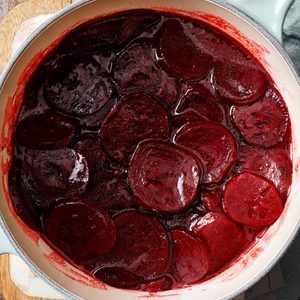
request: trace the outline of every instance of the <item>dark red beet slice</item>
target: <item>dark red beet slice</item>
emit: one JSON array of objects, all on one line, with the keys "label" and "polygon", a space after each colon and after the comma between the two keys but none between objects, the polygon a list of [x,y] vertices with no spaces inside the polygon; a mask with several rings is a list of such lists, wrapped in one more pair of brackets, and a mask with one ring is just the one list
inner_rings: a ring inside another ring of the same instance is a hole
[{"label": "dark red beet slice", "polygon": [[190,154],[181,148],[172,143],[159,141],[148,141],[139,145],[133,157],[130,165],[128,178],[132,189],[135,195],[143,205],[152,210],[164,213],[175,213],[183,210],[190,206],[195,200],[202,171],[199,167],[195,158]]},{"label": "dark red beet slice", "polygon": [[145,281],[139,286],[140,290],[146,291],[152,293],[156,292],[169,290],[171,289],[173,284],[173,280],[169,277],[168,276],[164,276],[150,281]]},{"label": "dark red beet slice", "polygon": [[214,72],[214,83],[218,93],[221,98],[229,101],[235,104],[239,105],[243,105],[252,103],[259,99],[263,94],[265,90],[266,86],[266,75],[257,67],[250,67],[240,64],[220,63],[215,66]]},{"label": "dark red beet slice", "polygon": [[184,231],[178,230],[174,230],[170,232],[172,240],[172,248],[173,252],[172,263],[172,267],[176,281],[183,284],[189,284],[194,283],[200,280],[205,276],[209,269],[210,265],[210,255],[206,246],[202,241],[197,239],[190,234]]},{"label": "dark red beet slice", "polygon": [[239,151],[236,162],[237,168],[239,172],[246,170],[253,172],[266,178],[273,182],[273,183],[277,188],[280,193],[283,200],[287,198],[288,193],[292,180],[291,176],[292,172],[292,163],[290,159],[284,150],[278,149],[274,149],[266,150],[253,148],[248,146],[243,146]]},{"label": "dark red beet slice", "polygon": [[122,288],[137,288],[138,285],[141,280],[141,278],[135,275],[130,272],[120,268],[114,267],[107,267],[99,270],[95,272],[94,276],[104,282],[112,286]]},{"label": "dark red beet slice", "polygon": [[288,111],[281,97],[275,89],[269,89],[263,99],[249,106],[235,107],[232,110],[232,118],[237,128],[246,141],[247,143],[262,147],[271,147],[281,142],[287,130],[289,122]]},{"label": "dark red beet slice", "polygon": [[46,195],[59,196],[71,196],[78,195],[84,192],[88,181],[89,176],[87,163],[84,157],[71,149],[63,148],[65,149],[51,150],[28,150],[25,155],[24,159],[25,163],[24,168],[29,180],[36,191]]},{"label": "dark red beet slice", "polygon": [[47,101],[56,108],[64,113],[78,115],[80,116],[94,113],[104,106],[112,96],[114,87],[107,73],[99,68],[99,66],[91,60],[90,62],[81,61],[70,55],[65,55],[51,62],[48,66],[46,79],[44,89],[45,96]]},{"label": "dark red beet slice", "polygon": [[207,120],[219,122],[221,122],[223,118],[223,115],[221,110],[218,105],[218,104],[211,102],[208,101],[199,94],[197,93],[189,93],[180,101],[180,105],[177,109],[178,112],[183,112],[189,109],[192,109],[202,116]]},{"label": "dark red beet slice", "polygon": [[17,125],[16,130],[16,136],[18,143],[24,146],[35,149],[56,149],[66,147],[70,145],[73,141],[79,125],[78,121],[69,117],[66,117],[55,112],[50,110],[49,110],[41,114],[32,115],[24,119]]},{"label": "dark red beet slice", "polygon": [[44,221],[45,235],[53,244],[72,258],[76,259],[84,257],[90,254],[97,254],[101,255],[111,250],[114,245],[116,237],[116,229],[112,218],[98,205],[93,202],[86,200],[81,200],[78,202],[65,202],[57,205]]},{"label": "dark red beet slice", "polygon": [[234,137],[223,125],[210,121],[198,122],[200,123],[189,124],[181,128],[175,136],[174,140],[178,144],[189,148],[195,151],[198,156],[199,160],[204,166],[204,174],[202,180],[202,184],[212,184],[220,182],[225,176],[233,164],[236,156],[236,143]]},{"label": "dark red beet slice", "polygon": [[175,132],[183,126],[189,123],[193,123],[198,122],[205,121],[206,119],[200,115],[194,110],[192,109],[187,109],[189,110],[185,110],[183,113],[177,114],[176,115],[172,117],[171,122],[173,130],[173,132]]},{"label": "dark red beet slice", "polygon": [[133,92],[140,92],[144,93],[146,91],[156,98],[166,107],[170,107],[175,103],[178,90],[178,84],[176,80],[168,75],[165,71],[158,67],[155,50],[149,42],[141,41],[138,43],[132,44],[123,51],[116,59],[113,64],[113,74],[119,90],[120,94],[127,94]]},{"label": "dark red beet slice", "polygon": [[111,172],[105,172],[103,173],[99,172],[94,176],[93,180],[89,182],[85,196],[87,198],[95,201],[103,207],[107,209],[117,209],[132,208],[135,204],[134,198],[129,186],[128,180],[126,175],[117,175]]},{"label": "dark red beet slice", "polygon": [[250,172],[245,171],[232,178],[225,186],[224,199],[224,207],[227,214],[235,221],[248,226],[255,227],[265,226],[273,224],[278,218],[283,210],[283,204],[279,193],[275,186],[269,181],[260,176],[258,176]]},{"label": "dark red beet slice", "polygon": [[224,215],[220,213],[215,213],[211,212],[202,217],[201,217],[195,222],[194,222],[192,230],[198,236],[206,243],[210,251],[211,257],[211,264],[209,272],[211,274],[219,270],[228,263],[234,258],[244,249],[245,245],[245,237],[244,233],[235,223],[231,221]]},{"label": "dark red beet slice", "polygon": [[222,213],[223,211],[222,203],[223,195],[223,191],[220,189],[222,188],[214,188],[216,189],[208,190],[202,190],[201,193],[201,200],[205,208],[212,212]]},{"label": "dark red beet slice", "polygon": [[[175,74],[184,79],[193,79],[202,78],[206,76],[211,68],[213,62],[211,57],[203,53],[192,38],[187,32],[181,23],[176,20],[172,20],[165,23],[162,28],[162,32],[159,44],[160,53],[164,62],[169,70],[173,71]],[[174,51],[174,47],[176,44],[176,51]]]},{"label": "dark red beet slice", "polygon": [[137,276],[143,277],[147,279],[154,278],[160,275],[166,271],[169,258],[169,243],[167,234],[163,226],[155,217],[143,215],[135,211],[128,211],[117,214],[114,219],[116,226],[116,244],[114,249],[110,254],[110,264],[122,268],[131,272]]},{"label": "dark red beet slice", "polygon": [[129,160],[139,142],[149,138],[167,139],[169,135],[169,126],[167,113],[154,99],[149,96],[138,94],[133,94],[125,97],[119,101],[115,107],[109,114],[103,124],[99,134],[102,143],[111,157],[117,161],[126,164]]}]

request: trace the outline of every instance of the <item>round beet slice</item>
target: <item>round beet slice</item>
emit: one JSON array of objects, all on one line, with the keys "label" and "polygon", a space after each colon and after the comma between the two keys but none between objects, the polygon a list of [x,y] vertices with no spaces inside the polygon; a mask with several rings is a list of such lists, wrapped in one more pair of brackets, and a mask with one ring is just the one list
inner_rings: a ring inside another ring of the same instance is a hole
[{"label": "round beet slice", "polygon": [[89,175],[87,163],[84,157],[71,149],[63,148],[65,149],[49,150],[28,150],[25,155],[24,161],[25,163],[24,168],[29,180],[36,191],[45,194],[43,195],[61,196],[71,196],[78,195],[84,192],[88,181]]},{"label": "round beet slice", "polygon": [[248,226],[255,227],[265,226],[273,224],[279,217],[283,210],[283,204],[279,193],[275,186],[270,181],[250,172],[245,171],[232,178],[225,186],[224,199],[224,207],[227,214],[235,221]]},{"label": "round beet slice", "polygon": [[200,94],[196,93],[190,93],[184,97],[180,102],[180,104],[178,108],[177,109],[178,112],[183,112],[189,109],[192,109],[207,120],[218,122],[222,122],[223,116],[222,112],[220,108],[217,103],[210,102],[203,98]]},{"label": "round beet slice", "polygon": [[[203,53],[192,38],[187,32],[182,24],[176,20],[170,20],[163,24],[159,45],[160,53],[163,61],[169,70],[181,78],[186,79],[199,79],[206,76],[211,68],[213,62],[211,57]],[[176,44],[176,52],[174,49]]]},{"label": "round beet slice", "polygon": [[102,143],[111,157],[117,161],[122,163],[127,164],[138,143],[146,139],[154,138],[163,139],[167,139],[169,135],[169,126],[167,113],[154,99],[149,96],[141,94],[132,94],[126,96],[118,102],[114,109],[109,114],[105,120],[100,130],[99,136]]},{"label": "round beet slice", "polygon": [[99,205],[87,200],[81,200],[78,202],[65,202],[58,205],[49,214],[44,221],[45,235],[54,245],[72,258],[76,259],[84,257],[90,254],[97,254],[101,255],[111,250],[114,245],[116,237],[116,231],[114,223],[112,219]]},{"label": "round beet slice", "polygon": [[291,184],[292,178],[292,164],[291,160],[286,153],[286,151],[279,149],[269,149],[271,150],[258,149],[247,146],[243,146],[239,151],[237,158],[236,165],[239,172],[247,170],[264,177],[272,181],[280,193],[283,200],[287,199],[288,192]]},{"label": "round beet slice", "polygon": [[201,193],[201,200],[205,208],[212,212],[222,213],[223,211],[222,203],[223,197],[223,191],[220,189],[222,188],[214,188],[216,189],[208,190],[202,190]]},{"label": "round beet slice", "polygon": [[114,249],[110,254],[110,264],[111,264],[129,271],[138,276],[144,277],[146,279],[154,278],[160,275],[166,271],[169,258],[169,243],[168,236],[164,227],[155,217],[143,215],[135,211],[126,211],[116,215],[114,219],[116,227],[116,243]]},{"label": "round beet slice", "polygon": [[92,60],[88,62],[79,60],[70,55],[62,56],[52,62],[48,66],[46,79],[44,89],[44,93],[47,101],[57,109],[68,114],[72,114],[80,116],[94,113],[104,106],[112,96],[114,88],[108,74],[104,71],[95,63]]},{"label": "round beet slice", "polygon": [[16,130],[16,136],[18,143],[24,146],[35,149],[54,149],[66,147],[70,145],[73,141],[76,133],[77,133],[79,125],[78,121],[69,117],[64,116],[50,110],[48,110],[41,114],[32,115],[24,119],[17,125]]},{"label": "round beet slice", "polygon": [[234,163],[236,156],[236,144],[234,136],[222,125],[211,121],[204,121],[198,123],[188,124],[180,129],[174,137],[175,142],[178,144],[194,150],[204,167],[204,174],[202,180],[202,184],[214,184],[219,182],[223,179]]},{"label": "round beet slice", "polygon": [[234,107],[232,110],[232,118],[235,125],[247,143],[262,147],[271,147],[281,142],[286,133],[289,122],[288,112],[282,98],[275,89],[269,89],[266,93],[263,99],[249,106]]},{"label": "round beet slice", "polygon": [[218,93],[221,98],[229,101],[237,105],[243,105],[252,103],[259,99],[263,94],[265,90],[266,86],[266,76],[258,67],[254,66],[245,66],[241,64],[220,63],[215,66],[214,72],[214,83]]},{"label": "round beet slice", "polygon": [[139,145],[132,159],[129,169],[129,179],[130,185],[135,195],[143,205],[152,210],[164,213],[175,213],[184,210],[192,204],[196,197],[199,183],[202,171],[199,167],[195,158],[183,149],[172,143],[159,141],[146,141]]},{"label": "round beet slice", "polygon": [[178,283],[185,284],[189,284],[194,283],[200,280],[205,276],[209,269],[210,265],[210,255],[207,248],[203,242],[199,239],[197,239],[190,234],[184,231],[178,230],[174,230],[170,232],[172,240],[172,249],[173,253],[172,262],[172,267],[175,279]]},{"label": "round beet slice", "polygon": [[117,84],[120,94],[126,94],[134,92],[140,92],[144,93],[146,91],[160,101],[165,107],[169,108],[176,102],[176,98],[178,91],[178,82],[172,77],[167,74],[164,70],[160,69],[157,63],[156,52],[152,45],[147,41],[142,40],[136,43],[129,45],[115,60],[113,64],[113,75]]},{"label": "round beet slice", "polygon": [[224,266],[230,263],[230,261],[238,255],[246,246],[245,234],[235,223],[231,221],[222,213],[217,213],[211,212],[202,217],[201,217],[193,223],[193,232],[203,240],[209,248],[211,257],[211,265],[209,271],[209,275],[219,270]]},{"label": "round beet slice", "polygon": [[176,132],[178,130],[183,126],[189,123],[192,123],[204,121],[206,120],[203,116],[199,115],[199,113],[192,109],[188,109],[183,112],[184,113],[176,114],[176,115],[172,117],[171,122],[173,130],[173,132]]}]

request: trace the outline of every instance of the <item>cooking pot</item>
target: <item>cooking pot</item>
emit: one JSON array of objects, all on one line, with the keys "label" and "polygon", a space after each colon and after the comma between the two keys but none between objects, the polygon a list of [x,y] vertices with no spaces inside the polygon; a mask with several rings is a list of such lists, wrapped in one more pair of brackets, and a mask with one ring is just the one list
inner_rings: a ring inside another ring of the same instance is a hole
[{"label": "cooking pot", "polygon": [[[162,296],[166,299],[186,299],[190,300],[231,298],[248,288],[258,280],[271,268],[284,252],[295,236],[300,220],[300,91],[299,80],[291,62],[281,46],[281,32],[283,20],[291,0],[229,0],[230,4],[222,1],[208,0],[100,0],[98,1],[79,1],[55,14],[44,24],[33,33],[27,42],[13,57],[3,73],[0,82],[0,140],[1,144],[0,167],[0,252],[17,254],[42,278],[61,293],[71,299],[127,299],[155,298]],[[150,294],[148,292],[123,290],[108,286],[96,280],[68,263],[47,245],[39,235],[31,230],[18,218],[13,210],[9,194],[7,178],[11,157],[12,133],[26,82],[39,62],[67,31],[86,20],[94,17],[133,8],[154,8],[160,10],[174,11],[200,19],[225,32],[247,48],[261,63],[271,76],[284,99],[290,114],[292,134],[292,144],[293,178],[290,193],[281,216],[254,244],[222,273],[204,282],[180,289]]]}]

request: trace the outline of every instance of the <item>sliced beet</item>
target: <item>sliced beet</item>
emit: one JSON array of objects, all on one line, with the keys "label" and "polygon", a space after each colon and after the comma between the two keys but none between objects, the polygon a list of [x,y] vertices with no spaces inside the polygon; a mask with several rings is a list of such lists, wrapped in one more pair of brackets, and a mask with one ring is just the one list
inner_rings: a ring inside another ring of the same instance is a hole
[{"label": "sliced beet", "polygon": [[224,207],[227,214],[235,221],[247,226],[256,227],[271,225],[278,219],[283,210],[283,204],[280,195],[278,191],[271,181],[250,172],[245,171],[232,178],[225,186],[224,199]]},{"label": "sliced beet", "polygon": [[134,207],[136,203],[135,203],[133,195],[129,186],[128,180],[126,175],[117,175],[111,172],[98,172],[94,177],[92,181],[90,181],[87,187],[86,194],[86,198],[90,199],[100,204],[103,208],[110,209],[119,209],[130,208]]},{"label": "sliced beet", "polygon": [[164,227],[155,217],[151,216],[143,215],[135,211],[126,211],[116,215],[114,219],[116,226],[116,244],[113,250],[109,255],[109,264],[126,270],[132,272],[134,275],[143,277],[146,279],[151,279],[156,277],[165,272],[168,264],[169,256],[169,243],[168,236]]},{"label": "sliced beet", "polygon": [[99,134],[100,140],[111,157],[117,161],[127,164],[137,145],[141,141],[152,138],[167,139],[169,135],[169,126],[167,113],[154,99],[149,96],[141,94],[131,94],[121,99],[107,117],[102,126]]},{"label": "sliced beet", "polygon": [[69,117],[64,116],[55,112],[51,110],[48,110],[41,114],[32,115],[24,119],[17,125],[16,130],[16,134],[17,142],[22,145],[30,148],[37,149],[56,149],[66,147],[70,145],[73,141],[78,130],[79,124],[77,120]]},{"label": "sliced beet", "polygon": [[198,123],[188,124],[180,129],[175,136],[174,140],[178,144],[194,150],[204,167],[204,174],[202,180],[202,184],[214,184],[219,182],[223,179],[234,163],[236,155],[236,144],[234,136],[222,125],[211,121],[204,121]]},{"label": "sliced beet", "polygon": [[48,196],[70,196],[79,195],[84,192],[88,181],[89,175],[87,163],[84,157],[71,149],[63,148],[65,149],[49,150],[28,150],[25,155],[24,159],[25,163],[24,168],[29,180],[36,191]]},{"label": "sliced beet", "polygon": [[57,247],[73,259],[81,258],[91,254],[97,254],[101,255],[111,250],[114,245],[116,237],[116,229],[112,219],[99,205],[87,200],[81,200],[78,202],[64,202],[56,206],[50,214],[46,218],[44,222],[45,236]]},{"label": "sliced beet", "polygon": [[139,287],[140,290],[145,291],[152,293],[169,290],[171,289],[173,285],[173,281],[170,277],[166,276],[165,276],[149,281],[144,281]]},{"label": "sliced beet", "polygon": [[201,240],[194,237],[189,233],[179,230],[174,230],[170,232],[172,240],[172,268],[175,278],[178,283],[185,284],[189,284],[194,283],[200,280],[205,276],[209,269],[210,265],[210,255],[206,246]]},{"label": "sliced beet", "polygon": [[216,103],[208,101],[199,94],[197,93],[189,93],[180,101],[180,105],[177,109],[178,112],[183,112],[189,109],[192,109],[207,120],[218,122],[222,122],[223,116],[222,112],[220,108]]},{"label": "sliced beet", "polygon": [[248,144],[263,147],[271,147],[282,141],[287,131],[289,120],[287,109],[282,98],[276,90],[272,88],[267,91],[263,99],[249,106],[235,107],[232,110],[232,118],[235,125]]},{"label": "sliced beet", "polygon": [[[181,78],[189,80],[190,79],[199,79],[205,77],[212,67],[213,62],[211,57],[203,53],[181,23],[177,20],[168,20],[163,25],[159,45],[160,54],[164,63],[170,71]],[[176,51],[174,51],[174,47],[176,44]]]},{"label": "sliced beet", "polygon": [[207,190],[209,189],[203,190],[201,192],[201,200],[205,208],[212,212],[222,213],[223,211],[222,203],[223,197],[223,192],[221,188],[213,188],[215,189]]},{"label": "sliced beet", "polygon": [[147,141],[140,144],[133,157],[129,169],[129,182],[134,194],[144,206],[151,210],[163,213],[175,213],[184,210],[192,204],[196,197],[199,183],[202,171],[199,167],[195,158],[185,150],[172,143],[159,141]]},{"label": "sliced beet", "polygon": [[208,247],[210,251],[211,259],[211,265],[209,271],[209,275],[219,270],[226,265],[242,251],[245,247],[245,235],[243,231],[233,222],[228,219],[224,214],[211,212],[202,217],[201,217],[196,221],[194,222],[192,230],[198,236],[205,242]]},{"label": "sliced beet", "polygon": [[292,163],[285,150],[277,149],[272,149],[268,150],[253,148],[255,147],[244,146],[239,150],[236,163],[239,172],[247,170],[264,177],[272,181],[280,193],[283,200],[286,200],[291,183],[292,179]]},{"label": "sliced beet", "polygon": [[68,114],[72,114],[80,116],[94,113],[104,106],[112,96],[114,88],[108,74],[99,67],[96,62],[91,61],[80,60],[70,55],[63,55],[52,61],[48,66],[46,79],[44,88],[44,92],[47,102],[59,110]]},{"label": "sliced beet", "polygon": [[223,99],[227,100],[237,105],[243,105],[252,103],[258,100],[263,94],[265,90],[266,86],[266,75],[257,67],[253,67],[245,66],[242,64],[220,63],[215,66],[214,72],[214,83],[217,90],[218,95]]},{"label": "sliced beet", "polygon": [[188,109],[183,112],[172,117],[171,122],[173,130],[173,132],[175,132],[181,128],[183,126],[187,124],[192,123],[199,122],[207,120],[206,119],[193,109]]},{"label": "sliced beet", "polygon": [[108,284],[115,287],[122,288],[137,288],[138,285],[141,280],[141,278],[135,275],[130,272],[120,268],[114,267],[106,267],[96,271],[94,274],[95,277]]},{"label": "sliced beet", "polygon": [[146,91],[159,100],[164,106],[168,108],[175,104],[176,98],[178,91],[178,84],[176,80],[170,76],[163,70],[158,67],[155,50],[148,41],[139,41],[139,42],[129,45],[115,60],[113,64],[113,75],[117,84],[120,94],[126,94],[134,92],[140,92],[144,93]]}]

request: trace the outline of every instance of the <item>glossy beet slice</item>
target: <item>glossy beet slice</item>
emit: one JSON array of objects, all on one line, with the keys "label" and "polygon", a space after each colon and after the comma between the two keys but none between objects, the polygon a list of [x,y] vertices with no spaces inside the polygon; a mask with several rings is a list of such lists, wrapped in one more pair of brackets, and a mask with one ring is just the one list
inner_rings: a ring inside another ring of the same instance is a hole
[{"label": "glossy beet slice", "polygon": [[141,94],[131,94],[121,99],[112,111],[108,115],[101,128],[99,135],[102,143],[111,157],[117,161],[127,164],[137,145],[141,141],[152,138],[167,139],[169,135],[169,126],[167,113],[154,99],[149,96]]},{"label": "glossy beet slice", "polygon": [[110,209],[119,209],[130,208],[135,207],[136,203],[129,185],[128,180],[126,175],[117,175],[111,172],[99,172],[94,176],[93,180],[88,183],[86,194],[86,198],[90,199],[100,204],[103,208]]},{"label": "glossy beet slice", "polygon": [[[162,28],[162,32],[159,44],[160,53],[163,60],[168,69],[181,78],[186,79],[193,79],[202,78],[206,76],[212,67],[212,58],[202,52],[183,25],[178,20],[172,20],[165,22]],[[173,50],[176,44],[176,51]]]},{"label": "glossy beet slice", "polygon": [[81,61],[70,55],[62,56],[52,62],[48,65],[46,81],[45,82],[44,93],[47,101],[57,109],[65,113],[70,114],[78,115],[80,116],[94,113],[104,106],[112,96],[114,88],[108,74],[104,71],[93,61]]},{"label": "glossy beet slice", "polygon": [[46,195],[59,196],[71,196],[78,195],[84,192],[88,181],[89,175],[87,163],[84,157],[71,149],[63,148],[65,149],[51,150],[29,150],[26,152],[24,160],[25,164],[24,168],[29,180],[36,191]]},{"label": "glossy beet slice", "polygon": [[227,214],[235,221],[248,226],[255,227],[265,226],[273,224],[278,218],[283,210],[283,204],[279,193],[275,186],[270,181],[265,179],[262,177],[249,172],[245,171],[232,178],[225,186],[224,199],[224,207]]},{"label": "glossy beet slice", "polygon": [[223,197],[223,192],[221,188],[213,188],[215,189],[207,190],[202,190],[201,193],[201,200],[205,208],[212,212],[222,213],[223,211],[222,203]]},{"label": "glossy beet slice", "polygon": [[163,226],[155,217],[143,215],[135,211],[128,211],[117,214],[114,219],[116,226],[116,244],[114,249],[110,256],[110,264],[114,264],[119,267],[131,272],[137,276],[141,276],[147,279],[154,278],[166,271],[169,257],[169,243],[167,234]]},{"label": "glossy beet slice", "polygon": [[172,260],[172,267],[176,281],[183,284],[189,284],[194,283],[200,280],[205,276],[209,269],[210,265],[210,255],[206,246],[202,241],[197,239],[190,234],[184,231],[178,230],[174,230],[170,232],[172,240],[172,251],[173,255]]},{"label": "glossy beet slice", "polygon": [[232,119],[237,128],[246,141],[247,143],[262,147],[271,147],[281,142],[286,133],[289,122],[288,112],[282,98],[275,89],[269,89],[266,93],[263,99],[249,106],[235,107],[232,110]]},{"label": "glossy beet slice", "polygon": [[237,105],[243,105],[252,103],[259,99],[263,94],[265,90],[266,86],[266,75],[257,67],[245,66],[241,64],[221,63],[217,64],[214,70],[214,83],[217,90],[218,95],[223,99],[227,100]]},{"label": "glossy beet slice", "polygon": [[148,141],[139,145],[132,159],[129,169],[129,182],[134,194],[144,206],[151,210],[163,213],[175,213],[184,210],[192,204],[196,197],[198,186],[202,171],[199,167],[195,158],[190,154],[181,148],[172,143],[159,141]]},{"label": "glossy beet slice", "polygon": [[53,111],[49,110],[41,114],[32,115],[24,119],[17,125],[16,130],[16,136],[18,143],[24,146],[35,149],[54,149],[66,147],[70,145],[73,141],[76,133],[77,133],[79,124],[77,120],[59,114]]},{"label": "glossy beet slice", "polygon": [[250,171],[258,175],[260,175],[272,181],[280,193],[283,200],[287,199],[288,192],[291,184],[292,178],[292,164],[291,160],[286,153],[286,151],[279,149],[269,149],[271,150],[258,149],[247,146],[243,146],[239,151],[236,162],[237,168],[239,172],[246,170]]},{"label": "glossy beet slice", "polygon": [[178,88],[178,84],[176,80],[169,75],[157,65],[156,52],[149,41],[139,41],[139,42],[129,45],[115,60],[113,64],[113,75],[117,84],[120,94],[127,94],[133,92],[147,92],[159,100],[164,106],[168,108],[175,104]]},{"label": "glossy beet slice", "polygon": [[178,130],[183,126],[190,123],[197,123],[202,121],[206,121],[206,120],[203,116],[199,115],[196,111],[192,109],[188,109],[183,112],[172,117],[171,121],[172,127],[174,133]]},{"label": "glossy beet slice", "polygon": [[189,93],[180,101],[180,105],[177,109],[178,112],[183,112],[189,109],[192,109],[207,120],[219,122],[221,122],[223,118],[223,116],[222,112],[220,108],[216,103],[208,101],[199,94],[197,93]]},{"label": "glossy beet slice", "polygon": [[236,156],[236,143],[234,137],[223,125],[209,121],[202,122],[189,124],[181,128],[175,136],[174,140],[178,144],[194,150],[198,156],[199,160],[204,166],[204,174],[202,180],[202,184],[212,184],[220,182],[225,176],[233,164]]},{"label": "glossy beet slice", "polygon": [[58,205],[52,211],[46,218],[44,222],[45,232],[45,236],[57,247],[68,255],[73,259],[85,257],[90,254],[103,254],[111,250],[114,246],[116,235],[116,231],[114,223],[112,219],[99,205],[87,200],[81,200],[78,202],[65,202]]},{"label": "glossy beet slice", "polygon": [[173,281],[170,277],[166,276],[165,276],[149,281],[144,281],[139,287],[140,290],[146,291],[152,293],[156,292],[169,290],[171,289],[173,285]]},{"label": "glossy beet slice", "polygon": [[112,286],[122,288],[137,288],[138,285],[141,280],[141,278],[133,274],[132,273],[121,268],[113,267],[105,267],[95,272],[94,276],[104,282]]},{"label": "glossy beet slice", "polygon": [[211,212],[202,217],[201,217],[196,221],[194,222],[192,230],[198,236],[205,242],[208,247],[210,251],[211,259],[211,265],[209,271],[210,275],[211,274],[219,270],[228,263],[234,258],[244,249],[245,245],[245,236],[243,231],[233,222],[228,219],[224,214]]}]

